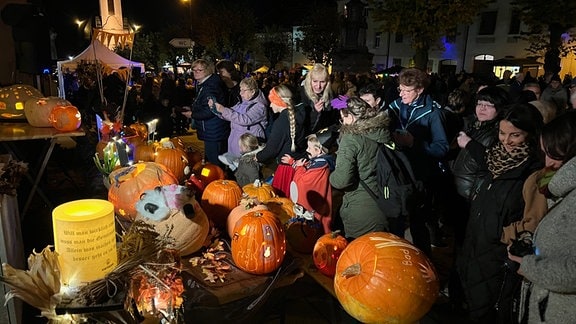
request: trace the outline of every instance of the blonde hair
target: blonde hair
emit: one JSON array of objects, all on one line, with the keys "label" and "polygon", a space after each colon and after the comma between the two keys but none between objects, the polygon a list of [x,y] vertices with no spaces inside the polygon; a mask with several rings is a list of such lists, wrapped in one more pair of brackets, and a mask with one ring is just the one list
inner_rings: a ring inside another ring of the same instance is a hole
[{"label": "blonde hair", "polygon": [[307,143],[312,146],[318,148],[325,154],[326,154],[329,152],[327,148],[322,145],[322,144],[316,135],[317,134],[312,134],[307,137]]},{"label": "blonde hair", "polygon": [[288,86],[284,85],[283,83],[272,88],[287,106],[288,112],[289,121],[290,125],[291,149],[293,153],[296,149],[295,141],[296,133],[296,123],[295,118],[294,107],[292,101],[292,93]]},{"label": "blonde hair", "polygon": [[251,152],[257,149],[258,149],[259,145],[258,138],[254,135],[250,133],[245,133],[240,136],[238,141],[241,151],[243,147],[247,149],[247,151],[243,153],[250,152]]},{"label": "blonde hair", "polygon": [[[332,98],[332,94],[330,76],[326,67],[323,64],[315,63],[312,68],[307,74],[303,84],[303,87],[307,97],[315,103],[320,100],[324,100],[325,106],[329,104],[329,103]],[[325,79],[327,83],[325,88],[320,98],[314,93],[312,85],[312,76]]]},{"label": "blonde hair", "polygon": [[214,64],[204,59],[197,59],[192,63],[191,68],[193,69],[198,66],[200,66],[206,70],[207,74],[214,74],[215,70]]}]

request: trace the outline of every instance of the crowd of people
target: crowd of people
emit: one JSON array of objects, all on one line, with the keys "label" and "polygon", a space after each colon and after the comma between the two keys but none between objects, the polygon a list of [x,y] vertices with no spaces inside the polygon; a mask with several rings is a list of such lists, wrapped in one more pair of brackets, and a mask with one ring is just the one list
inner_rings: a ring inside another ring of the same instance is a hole
[{"label": "crowd of people", "polygon": [[[568,323],[576,316],[576,289],[574,240],[570,239],[574,217],[576,177],[576,81],[549,74],[537,79],[527,73],[507,74],[505,79],[475,77],[466,73],[449,76],[432,75],[415,68],[406,68],[396,75],[381,79],[369,74],[330,73],[324,65],[315,63],[311,69],[252,74],[243,77],[231,61],[211,62],[201,59],[192,63],[192,82],[163,73],[161,78],[146,77],[125,117],[129,119],[160,118],[162,136],[177,135],[179,123],[194,130],[205,146],[205,159],[230,171],[229,175],[244,184],[263,178],[263,167],[273,171],[271,183],[279,195],[287,197],[310,210],[326,232],[340,230],[349,241],[372,231],[389,231],[400,236],[409,231],[413,244],[429,256],[433,247],[446,248],[446,236],[453,237],[455,259],[447,288],[454,307],[465,311],[472,323],[519,323],[526,320],[531,323]],[[406,154],[423,193],[406,218],[393,219],[380,209],[371,192],[378,192],[376,174],[376,155],[380,144],[390,144]],[[520,243],[526,245],[523,253],[517,253]]]}]

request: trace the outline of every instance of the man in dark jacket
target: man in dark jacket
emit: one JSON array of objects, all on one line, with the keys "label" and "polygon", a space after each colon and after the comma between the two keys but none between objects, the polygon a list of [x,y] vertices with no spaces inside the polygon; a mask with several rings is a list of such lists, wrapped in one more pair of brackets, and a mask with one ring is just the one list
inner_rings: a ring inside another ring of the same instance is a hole
[{"label": "man in dark jacket", "polygon": [[[426,225],[427,221],[433,230],[438,231],[438,224],[436,219],[430,219],[432,214],[432,199],[434,179],[438,178],[440,173],[439,162],[448,152],[449,144],[446,136],[443,113],[439,104],[432,100],[430,96],[423,93],[429,82],[428,75],[423,71],[413,68],[403,69],[399,76],[399,85],[398,90],[401,96],[389,105],[390,130],[397,145],[405,150],[414,170],[415,177],[423,183],[426,193],[421,205],[409,216],[411,234],[414,244],[424,252],[430,255],[431,249],[430,232]],[[434,243],[441,245],[440,236]]]}]

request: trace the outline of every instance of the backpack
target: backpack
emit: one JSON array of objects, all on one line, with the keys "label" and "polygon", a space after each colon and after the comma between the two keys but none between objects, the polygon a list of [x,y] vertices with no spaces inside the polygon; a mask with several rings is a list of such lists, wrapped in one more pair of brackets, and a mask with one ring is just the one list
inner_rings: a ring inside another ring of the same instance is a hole
[{"label": "backpack", "polygon": [[378,143],[378,149],[376,157],[377,165],[376,172],[378,188],[377,192],[373,192],[362,180],[360,183],[364,188],[377,203],[382,212],[389,218],[397,218],[401,216],[407,217],[413,209],[419,205],[419,200],[422,195],[423,190],[423,186],[421,182],[416,180],[411,164],[405,153],[399,150],[395,147],[394,143],[390,144]]}]

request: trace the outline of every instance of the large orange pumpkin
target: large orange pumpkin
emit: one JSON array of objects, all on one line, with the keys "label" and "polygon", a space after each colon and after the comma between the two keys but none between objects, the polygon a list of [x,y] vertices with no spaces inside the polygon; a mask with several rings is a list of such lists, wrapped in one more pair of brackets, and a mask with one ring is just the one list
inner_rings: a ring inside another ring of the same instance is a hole
[{"label": "large orange pumpkin", "polygon": [[277,270],[283,262],[286,250],[285,234],[282,225],[277,218],[272,212],[264,210],[250,212],[239,219],[236,224],[231,242],[231,252],[232,258],[238,268],[246,272],[253,274],[266,274]]},{"label": "large orange pumpkin", "polygon": [[357,238],[349,244],[338,259],[334,281],[334,287],[335,293],[340,303],[349,314],[362,323],[415,323],[427,313],[437,298],[439,290],[439,281],[433,265],[423,253],[408,241],[389,233],[381,232],[373,232]]},{"label": "large orange pumpkin", "polygon": [[[140,201],[135,205],[138,212],[136,219],[140,219],[153,226],[156,231],[162,235],[168,234],[173,240],[170,247],[177,250],[183,256],[191,254],[199,250],[203,245],[208,235],[210,228],[209,222],[207,217],[200,205],[195,199],[191,191],[187,190],[183,186],[171,185],[156,188],[145,192],[141,195]],[[160,219],[154,217],[155,212],[166,212],[167,217]]]},{"label": "large orange pumpkin", "polygon": [[115,170],[109,176],[109,180],[111,184],[108,194],[108,199],[115,207],[116,214],[130,221],[136,217],[136,213],[135,205],[144,191],[152,189],[159,186],[174,184],[178,184],[178,180],[174,176],[166,167],[160,164],[152,162],[142,162]]},{"label": "large orange pumpkin", "polygon": [[36,98],[32,98],[27,100],[24,105],[24,112],[26,119],[31,126],[38,127],[52,127],[50,120],[50,115],[54,107],[59,106],[69,106],[72,104],[66,100],[59,97],[52,96],[50,97]]},{"label": "large orange pumpkin", "polygon": [[233,231],[237,221],[244,215],[252,211],[265,210],[269,210],[266,206],[262,204],[256,199],[252,197],[248,197],[244,194],[238,206],[235,207],[230,213],[227,218],[227,232],[230,238],[233,236]]},{"label": "large orange pumpkin", "polygon": [[229,180],[217,180],[208,184],[203,191],[201,201],[201,205],[208,216],[210,220],[212,220],[215,226],[225,231],[227,223],[226,220],[229,214],[239,203],[242,196],[242,191],[239,185],[235,181]]},{"label": "large orange pumpkin", "polygon": [[68,105],[70,106],[55,106],[52,110],[49,117],[50,122],[53,127],[60,131],[73,131],[79,128],[81,124],[81,116],[79,110],[74,106]]},{"label": "large orange pumpkin", "polygon": [[266,201],[276,196],[274,189],[271,185],[260,180],[256,179],[253,183],[250,183],[243,186],[242,189],[244,193],[251,197],[255,197],[257,199],[262,202]]},{"label": "large orange pumpkin", "polygon": [[316,241],[313,251],[313,261],[318,270],[325,275],[330,277],[334,277],[337,262],[341,254],[348,244],[347,240],[337,231],[333,231],[333,232],[325,234]]}]

